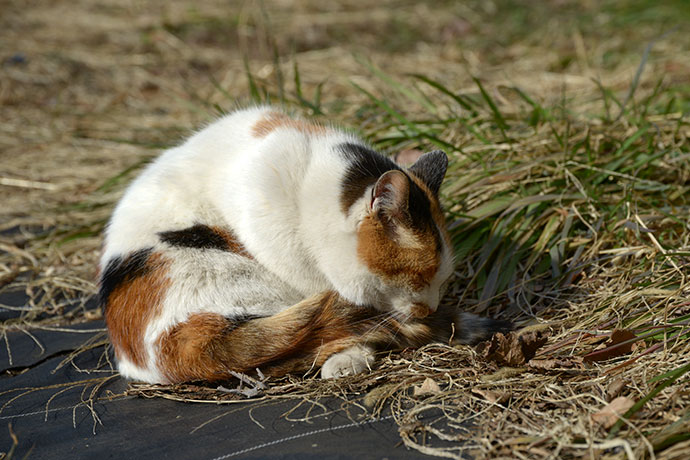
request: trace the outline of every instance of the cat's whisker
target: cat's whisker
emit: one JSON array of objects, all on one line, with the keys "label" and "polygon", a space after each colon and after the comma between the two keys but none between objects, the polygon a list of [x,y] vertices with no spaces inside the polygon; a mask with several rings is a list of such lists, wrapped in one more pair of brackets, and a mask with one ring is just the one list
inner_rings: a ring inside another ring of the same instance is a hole
[{"label": "cat's whisker", "polygon": [[[396,312],[392,311],[387,313],[384,318],[380,321],[376,323],[368,330],[362,335],[365,337],[370,336],[382,329],[386,326],[392,325],[394,321],[397,321],[395,317]],[[395,328],[396,330],[399,328]]]},{"label": "cat's whisker", "polygon": [[370,316],[350,323],[349,324],[350,327],[355,327],[359,326],[363,324],[368,324],[374,322],[374,326],[367,330],[369,330],[374,327],[378,324],[380,319],[384,319],[389,316],[389,312],[385,312],[377,315]]},{"label": "cat's whisker", "polygon": [[[402,325],[406,324],[412,317],[412,313],[404,313],[397,311],[393,311],[394,315],[396,316],[396,320]],[[398,327],[394,332],[392,336],[392,341],[395,341],[400,333],[402,329],[402,328]]]}]

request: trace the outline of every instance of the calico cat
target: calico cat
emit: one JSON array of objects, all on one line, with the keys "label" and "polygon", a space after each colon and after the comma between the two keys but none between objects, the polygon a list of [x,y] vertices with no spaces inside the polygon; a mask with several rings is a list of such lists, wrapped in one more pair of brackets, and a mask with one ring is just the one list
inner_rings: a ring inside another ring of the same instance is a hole
[{"label": "calico cat", "polygon": [[450,308],[437,311],[444,283],[453,272],[453,256],[437,195],[449,160],[440,150],[422,155],[409,169],[403,169],[349,133],[295,118],[271,107],[252,107],[224,116],[181,144],[163,153],[132,183],[117,206],[105,232],[99,294],[121,375],[152,383],[171,383],[198,380],[213,381],[227,379],[230,371],[245,372],[257,368],[272,376],[321,368],[323,379],[365,371],[374,361],[376,351],[383,348],[419,346],[434,340],[476,341],[508,326],[504,323],[459,313]]}]

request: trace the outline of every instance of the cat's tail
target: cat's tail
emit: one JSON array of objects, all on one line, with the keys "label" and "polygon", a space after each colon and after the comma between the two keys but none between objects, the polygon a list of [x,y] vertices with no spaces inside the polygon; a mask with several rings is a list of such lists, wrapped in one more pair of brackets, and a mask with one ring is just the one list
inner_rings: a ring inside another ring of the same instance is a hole
[{"label": "cat's tail", "polygon": [[407,346],[420,346],[433,341],[442,343],[474,345],[488,339],[497,332],[506,333],[514,329],[514,325],[509,321],[483,317],[467,312],[460,312],[454,307],[441,305],[436,312],[422,319],[415,320],[402,326],[398,345]]},{"label": "cat's tail", "polygon": [[473,345],[486,340],[490,339],[492,335],[498,332],[505,333],[512,331],[515,326],[509,321],[483,317],[471,313],[463,312],[457,315],[455,322],[456,326],[452,339],[453,343]]},{"label": "cat's tail", "polygon": [[[293,372],[305,372],[311,369],[318,370],[331,355],[361,343],[367,331],[375,328],[378,315],[371,308],[357,307],[347,302],[334,292],[326,292],[305,300],[274,315],[241,321],[210,313],[195,314],[162,335],[158,341],[158,369],[170,383],[197,380],[214,381],[228,379],[230,371],[247,372],[259,367],[266,375],[282,375]],[[391,335],[390,331],[381,329],[379,335]]]},{"label": "cat's tail", "polygon": [[373,350],[389,348],[416,347],[435,341],[472,344],[488,338],[495,332],[507,332],[513,328],[509,322],[485,318],[446,307],[423,319],[408,321],[402,321],[393,314],[378,312],[372,308],[353,305],[334,292],[329,291],[307,299],[272,316],[241,320],[227,318],[217,314],[203,313],[193,315],[158,338],[158,369],[169,383],[197,380],[214,381],[228,379],[230,371],[249,372],[259,367],[264,374],[277,376],[291,373],[317,371],[332,355],[354,347],[365,345]]}]

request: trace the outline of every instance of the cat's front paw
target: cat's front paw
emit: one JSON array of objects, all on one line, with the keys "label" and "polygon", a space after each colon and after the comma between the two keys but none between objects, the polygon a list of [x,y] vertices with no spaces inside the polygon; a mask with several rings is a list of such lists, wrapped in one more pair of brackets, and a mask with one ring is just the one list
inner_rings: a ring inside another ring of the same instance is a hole
[{"label": "cat's front paw", "polygon": [[321,372],[322,379],[337,378],[360,373],[370,368],[375,359],[373,351],[369,348],[365,346],[354,346],[329,357],[322,367]]}]

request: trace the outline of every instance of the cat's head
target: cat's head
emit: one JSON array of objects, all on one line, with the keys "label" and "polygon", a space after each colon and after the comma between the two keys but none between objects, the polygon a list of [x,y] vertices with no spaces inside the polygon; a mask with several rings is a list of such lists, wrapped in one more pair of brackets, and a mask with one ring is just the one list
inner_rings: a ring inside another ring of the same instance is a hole
[{"label": "cat's head", "polygon": [[450,243],[438,197],[439,188],[446,172],[448,161],[446,154],[439,150],[422,155],[412,166],[405,170],[397,169],[390,170],[381,175],[372,188],[368,201],[367,214],[358,227],[358,257],[378,279],[380,296],[378,307],[394,310],[405,315],[422,317],[438,308],[443,284],[452,275],[453,261]]}]

